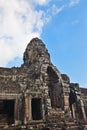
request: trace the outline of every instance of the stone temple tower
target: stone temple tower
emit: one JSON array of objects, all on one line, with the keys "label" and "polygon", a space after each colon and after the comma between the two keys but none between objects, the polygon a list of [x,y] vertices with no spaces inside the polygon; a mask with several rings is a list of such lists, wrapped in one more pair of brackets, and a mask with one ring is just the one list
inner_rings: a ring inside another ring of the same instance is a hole
[{"label": "stone temple tower", "polygon": [[76,83],[70,83],[70,81],[69,77],[65,74],[61,74],[61,72],[52,64],[50,56],[46,47],[44,43],[38,38],[33,38],[27,46],[23,56],[23,60],[24,62],[20,67],[4,68],[0,68],[0,127],[5,127],[3,126],[8,125],[8,130],[13,129],[17,130],[17,128],[21,130],[22,128],[26,130],[44,130],[48,129],[53,130],[61,130],[61,129],[65,122],[66,120],[66,125],[70,127],[71,128],[67,130],[71,130],[72,123],[76,130],[78,130],[76,128],[79,128],[79,125],[76,125],[74,121],[80,121],[82,125],[82,130],[84,129],[83,121],[86,122],[87,110],[87,105],[85,101],[86,101],[87,96],[84,92],[84,89],[80,89],[78,84]]}]

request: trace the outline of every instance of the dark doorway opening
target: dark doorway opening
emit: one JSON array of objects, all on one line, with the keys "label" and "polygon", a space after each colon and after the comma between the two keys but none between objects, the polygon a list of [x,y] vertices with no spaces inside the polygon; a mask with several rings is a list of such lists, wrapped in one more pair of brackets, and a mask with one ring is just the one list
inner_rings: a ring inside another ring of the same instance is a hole
[{"label": "dark doorway opening", "polygon": [[1,123],[5,123],[9,124],[9,125],[14,123],[14,108],[15,100],[0,100],[0,121]]},{"label": "dark doorway opening", "polygon": [[47,69],[48,79],[49,77],[48,81],[48,85],[49,95],[51,100],[51,104],[52,108],[57,108],[55,107],[61,108],[61,96],[60,98],[61,92],[61,84],[59,82],[59,78],[55,70],[50,66],[48,66]]},{"label": "dark doorway opening", "polygon": [[31,103],[32,107],[31,105],[32,109],[32,119],[35,120],[41,120],[42,118],[42,107],[41,98],[33,98]]}]

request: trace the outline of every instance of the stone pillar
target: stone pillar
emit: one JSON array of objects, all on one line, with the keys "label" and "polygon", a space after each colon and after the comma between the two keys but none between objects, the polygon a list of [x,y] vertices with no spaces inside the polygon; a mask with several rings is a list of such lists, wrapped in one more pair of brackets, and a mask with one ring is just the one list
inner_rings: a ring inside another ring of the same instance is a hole
[{"label": "stone pillar", "polygon": [[31,95],[29,95],[29,120],[32,120],[32,115],[31,102]]},{"label": "stone pillar", "polygon": [[76,117],[75,112],[75,106],[76,108],[75,104],[76,103],[72,104],[72,111],[73,119],[77,118]]},{"label": "stone pillar", "polygon": [[24,124],[27,124],[27,116],[26,118],[27,112],[26,111],[27,107],[27,103],[26,96],[26,92],[24,96],[25,102],[24,106],[25,104],[24,109],[25,107],[24,111],[25,115],[24,116]]},{"label": "stone pillar", "polygon": [[44,121],[45,117],[45,105],[44,107],[45,103],[44,105],[44,99],[42,99],[42,117]]},{"label": "stone pillar", "polygon": [[14,116],[15,124],[16,125],[20,124],[19,117],[19,107],[18,98],[16,98],[15,103],[15,112]]},{"label": "stone pillar", "polygon": [[32,120],[32,115],[31,112],[32,114],[31,103],[31,99],[32,101],[31,96],[29,93],[26,93],[25,96],[25,124],[26,124],[30,121],[28,120]]},{"label": "stone pillar", "polygon": [[82,100],[80,100],[81,108],[83,116],[84,121],[86,121],[86,114],[84,108],[84,104]]},{"label": "stone pillar", "polygon": [[69,96],[65,96],[64,94],[64,109],[65,111],[69,110]]},{"label": "stone pillar", "polygon": [[47,95],[49,95],[48,92],[48,88],[45,88],[45,92],[46,98],[45,96],[46,100],[46,104],[45,104],[47,108],[47,115],[49,116],[50,115],[51,107],[51,100],[49,96]]},{"label": "stone pillar", "polygon": [[26,123],[28,123],[29,117],[29,98],[28,94],[26,94],[25,99],[25,113]]},{"label": "stone pillar", "polygon": [[47,105],[48,113],[48,117],[50,115],[51,107],[51,102],[50,98],[47,98]]}]

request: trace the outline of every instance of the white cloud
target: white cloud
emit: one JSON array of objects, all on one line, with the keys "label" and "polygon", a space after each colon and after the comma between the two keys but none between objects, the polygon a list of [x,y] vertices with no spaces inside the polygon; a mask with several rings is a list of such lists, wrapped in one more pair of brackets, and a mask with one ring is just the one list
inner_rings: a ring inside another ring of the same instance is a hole
[{"label": "white cloud", "polygon": [[60,7],[58,8],[55,4],[51,7],[53,8],[51,9],[53,14],[57,14],[61,12],[61,10],[62,12],[65,7],[65,5],[63,5]]},{"label": "white cloud", "polygon": [[[39,37],[42,31],[42,29],[44,25],[45,18],[41,17],[44,15],[44,11],[38,10],[40,11],[35,10],[33,5],[28,1],[24,0],[0,0],[0,66],[6,66],[7,63],[11,60],[16,57],[22,57],[24,51],[27,44],[30,40],[32,38],[37,36]],[[44,0],[42,2],[42,4],[45,4],[47,2]],[[39,2],[39,0],[36,1]]]},{"label": "white cloud", "polygon": [[39,5],[44,5],[48,4],[50,0],[32,0],[34,1],[31,0],[31,2],[35,3]]},{"label": "white cloud", "polygon": [[[56,4],[53,4],[52,0],[0,0],[0,66],[5,66],[9,63],[8,62],[12,60],[16,57],[22,57],[23,55],[24,49],[25,51],[26,46],[30,40],[31,39],[34,37],[40,37],[40,36],[42,32],[42,28],[43,30],[44,25],[50,21],[53,15],[60,13],[65,7],[66,6],[62,5],[59,7],[58,8]],[[80,1],[78,0],[71,0],[70,3],[70,5],[73,5],[78,3]],[[45,10],[44,10],[40,8],[37,11],[35,7],[37,7],[36,5],[42,6],[46,6]],[[48,5],[47,7],[48,3],[50,3],[49,6]]]},{"label": "white cloud", "polygon": [[79,4],[80,0],[70,0],[69,7],[70,5],[70,7],[75,5],[78,4]]}]

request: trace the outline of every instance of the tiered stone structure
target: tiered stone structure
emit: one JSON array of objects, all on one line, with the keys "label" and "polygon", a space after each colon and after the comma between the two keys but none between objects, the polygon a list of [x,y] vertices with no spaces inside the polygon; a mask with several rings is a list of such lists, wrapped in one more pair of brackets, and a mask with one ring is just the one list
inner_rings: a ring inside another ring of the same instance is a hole
[{"label": "tiered stone structure", "polygon": [[69,77],[65,74],[61,74],[61,72],[52,64],[49,53],[45,46],[45,45],[40,39],[36,38],[33,38],[27,46],[26,50],[25,50],[23,58],[24,62],[21,66],[22,67],[4,68],[0,68],[0,127],[1,129],[5,129],[12,130],[12,129],[19,130],[63,130],[64,128],[68,130],[86,130],[87,120],[87,92],[86,94],[87,89],[82,88],[81,89],[77,83],[70,83],[70,81]]}]

